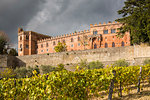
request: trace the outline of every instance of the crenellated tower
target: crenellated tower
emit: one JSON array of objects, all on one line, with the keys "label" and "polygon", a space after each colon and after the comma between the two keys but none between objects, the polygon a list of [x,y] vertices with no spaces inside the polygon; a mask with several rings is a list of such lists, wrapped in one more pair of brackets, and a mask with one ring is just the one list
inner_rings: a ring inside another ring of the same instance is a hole
[{"label": "crenellated tower", "polygon": [[51,38],[51,36],[49,36],[41,34],[31,31],[25,31],[21,28],[18,28],[18,55],[21,56],[26,55],[30,55],[37,54],[37,47],[38,49],[37,45],[37,41],[41,39]]}]

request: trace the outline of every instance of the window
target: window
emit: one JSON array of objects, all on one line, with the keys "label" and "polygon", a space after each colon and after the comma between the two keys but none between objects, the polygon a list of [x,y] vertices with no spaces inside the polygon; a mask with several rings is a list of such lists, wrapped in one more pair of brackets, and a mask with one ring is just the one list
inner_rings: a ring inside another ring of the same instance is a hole
[{"label": "window", "polygon": [[20,36],[20,40],[22,40],[22,36]]},{"label": "window", "polygon": [[78,46],[80,46],[80,43],[78,43]]},{"label": "window", "polygon": [[59,40],[58,43],[60,42]]},{"label": "window", "polygon": [[80,41],[80,37],[78,37],[78,41]]},{"label": "window", "polygon": [[124,42],[122,40],[121,45],[122,46],[124,46]]},{"label": "window", "polygon": [[111,29],[111,33],[116,33],[116,29]]},{"label": "window", "polygon": [[108,48],[108,44],[106,42],[105,44],[105,48]]},{"label": "window", "polygon": [[50,46],[48,45],[50,44],[46,43],[46,47]]},{"label": "window", "polygon": [[28,49],[29,47],[30,46],[26,44],[26,48]]},{"label": "window", "polygon": [[48,52],[48,49],[47,50]]},{"label": "window", "polygon": [[98,32],[97,31],[93,31],[93,33],[95,36]]},{"label": "window", "polygon": [[22,44],[20,44],[20,48],[22,48]]},{"label": "window", "polygon": [[41,50],[42,53],[44,50]]},{"label": "window", "polygon": [[71,42],[73,42],[73,38],[71,38]]},{"label": "window", "polygon": [[56,45],[55,41],[54,40],[53,45]]},{"label": "window", "polygon": [[73,44],[70,46],[73,47]]},{"label": "window", "polygon": [[94,49],[98,48],[97,47],[96,43],[95,45],[94,43]]},{"label": "window", "polygon": [[113,41],[112,46],[113,47],[115,47],[115,43]]},{"label": "window", "polygon": [[26,35],[26,40],[29,40],[29,35]]},{"label": "window", "polygon": [[41,44],[41,48],[43,48],[43,44]]},{"label": "window", "polygon": [[61,41],[64,43],[65,43],[65,40]]},{"label": "window", "polygon": [[108,30],[104,30],[103,32],[104,34],[108,34]]}]

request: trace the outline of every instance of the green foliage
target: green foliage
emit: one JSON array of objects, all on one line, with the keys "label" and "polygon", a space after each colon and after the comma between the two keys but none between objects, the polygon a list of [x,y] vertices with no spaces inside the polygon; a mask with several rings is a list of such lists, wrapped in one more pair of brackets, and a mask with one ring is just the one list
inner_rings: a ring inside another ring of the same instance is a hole
[{"label": "green foliage", "polygon": [[150,43],[150,0],[128,0],[124,2],[125,6],[120,10],[119,9],[118,14],[120,14],[124,17],[122,18],[120,18],[115,21],[117,21],[123,24],[123,25],[120,29],[120,33],[119,31],[118,35],[124,35],[125,32],[130,32],[131,39],[131,43],[134,44],[138,44],[147,42]]},{"label": "green foliage", "polygon": [[15,50],[17,49],[11,48],[8,54],[12,56],[18,56],[18,52]]},{"label": "green foliage", "polygon": [[150,64],[150,59],[145,59],[143,63],[144,65],[149,64]]},{"label": "green foliage", "polygon": [[116,67],[125,67],[129,66],[129,64],[125,59],[121,59],[116,61],[115,61],[113,65],[111,66]]},{"label": "green foliage", "polygon": [[67,47],[65,43],[58,42],[60,43],[56,44],[58,45],[54,47],[56,48],[54,48],[56,52],[61,52],[66,51]]},{"label": "green foliage", "polygon": [[33,76],[33,72],[35,69],[38,75],[40,72],[38,67],[32,67],[34,68],[30,67],[26,68],[27,67],[18,67],[20,68],[16,68],[14,71],[16,75],[17,78],[33,77],[31,76]]},{"label": "green foliage", "polygon": [[64,69],[64,64],[58,64],[57,70],[64,70],[65,68]]},{"label": "green foliage", "polygon": [[26,67],[22,67],[18,68],[18,67],[13,71],[16,73],[16,77],[19,78],[25,78],[28,71],[27,71]]},{"label": "green foliage", "polygon": [[7,41],[4,37],[0,35],[0,54],[3,54],[5,50],[5,47],[7,43]]},{"label": "green foliage", "polygon": [[[113,92],[119,92],[118,87],[120,86],[120,82],[122,83],[122,87],[123,91],[128,92],[130,88],[137,85],[139,77],[139,73],[140,67],[138,66],[130,66],[128,67],[113,67],[101,69],[87,70],[81,70],[73,72],[67,71],[68,70],[56,71],[42,75],[35,75],[29,78],[13,79],[4,79],[0,80],[0,96],[1,100],[7,100],[11,99],[22,100],[85,100],[90,99],[91,95],[93,97],[99,95],[97,96],[101,96],[101,94],[105,92],[107,95],[111,81],[113,78],[115,81],[114,88]],[[141,81],[145,81],[149,80],[150,70],[150,65],[144,65],[146,66],[142,66]],[[114,76],[113,77],[112,70],[116,70],[116,75]]]},{"label": "green foliage", "polygon": [[89,63],[88,66],[89,69],[99,69],[104,67],[103,63],[99,61],[93,61]]},{"label": "green foliage", "polygon": [[11,78],[15,77],[15,73],[14,73],[13,69],[9,68],[5,68],[5,69],[2,70],[4,71],[0,71],[0,77],[3,78]]},{"label": "green foliage", "polygon": [[43,74],[45,74],[56,70],[56,67],[55,67],[48,65],[44,65],[40,66],[40,68],[41,69]]},{"label": "green foliage", "polygon": [[88,67],[88,63],[86,59],[82,60],[81,60],[79,64],[79,68],[82,69],[87,69]]}]

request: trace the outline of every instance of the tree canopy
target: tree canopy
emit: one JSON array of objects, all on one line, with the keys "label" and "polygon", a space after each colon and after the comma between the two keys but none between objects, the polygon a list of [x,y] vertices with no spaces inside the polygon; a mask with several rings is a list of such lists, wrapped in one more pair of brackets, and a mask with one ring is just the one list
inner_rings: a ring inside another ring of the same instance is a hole
[{"label": "tree canopy", "polygon": [[126,31],[127,32],[130,32],[131,42],[133,44],[138,44],[148,42],[150,45],[150,0],[128,0],[124,2],[125,6],[120,10],[119,9],[118,14],[121,14],[122,16],[123,17],[116,20],[117,21],[123,24],[124,25],[120,28],[120,32],[118,34],[124,35]]},{"label": "tree canopy", "polygon": [[66,51],[67,47],[65,43],[58,42],[57,46],[55,46],[54,50],[57,52],[61,52]]},{"label": "tree canopy", "polygon": [[4,54],[6,51],[5,47],[8,41],[6,36],[4,32],[0,32],[0,54]]}]

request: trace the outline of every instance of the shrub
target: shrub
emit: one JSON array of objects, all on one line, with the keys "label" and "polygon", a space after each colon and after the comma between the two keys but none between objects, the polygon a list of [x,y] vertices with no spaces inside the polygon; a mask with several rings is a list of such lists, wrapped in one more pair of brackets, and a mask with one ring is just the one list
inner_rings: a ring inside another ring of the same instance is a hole
[{"label": "shrub", "polygon": [[64,64],[58,64],[57,66],[57,70],[64,70],[65,68],[64,69]]},{"label": "shrub", "polygon": [[5,68],[4,70],[0,72],[0,78],[12,78],[16,76],[13,70],[14,69],[9,68]]},{"label": "shrub", "polygon": [[145,59],[143,63],[144,65],[149,64],[150,64],[150,59]]},{"label": "shrub", "polygon": [[16,68],[14,71],[16,75],[17,78],[25,78],[28,71],[26,68],[27,67],[18,67],[20,68]]},{"label": "shrub", "polygon": [[79,64],[79,69],[83,69],[83,68],[87,69],[88,68],[88,64],[86,59],[82,60],[81,60]]},{"label": "shrub", "polygon": [[56,67],[55,67],[48,65],[41,65],[40,67],[42,71],[43,74],[45,74],[56,70]]},{"label": "shrub", "polygon": [[30,67],[26,68],[27,67],[19,67],[21,68],[16,68],[15,71],[16,77],[19,78],[32,77],[33,76],[33,72],[35,69],[38,75],[40,72],[38,67],[32,67],[34,68]]},{"label": "shrub", "polygon": [[129,64],[125,59],[122,59],[115,61],[113,65],[111,66],[116,67],[122,67],[120,66],[125,67],[129,66]]},{"label": "shrub", "polygon": [[93,61],[88,64],[88,69],[99,69],[104,67],[103,63],[97,60],[98,61]]}]

